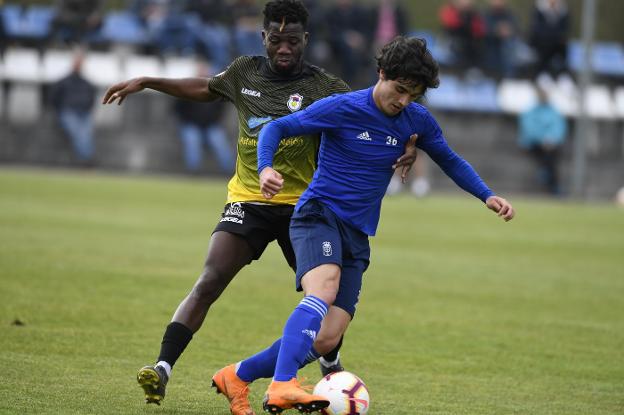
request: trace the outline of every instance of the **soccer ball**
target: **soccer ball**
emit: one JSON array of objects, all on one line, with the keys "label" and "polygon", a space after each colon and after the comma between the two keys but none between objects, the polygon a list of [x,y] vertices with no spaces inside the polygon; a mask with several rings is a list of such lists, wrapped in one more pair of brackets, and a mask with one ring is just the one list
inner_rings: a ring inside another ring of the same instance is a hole
[{"label": "soccer ball", "polygon": [[321,379],[316,385],[313,394],[324,397],[330,401],[330,405],[320,412],[325,415],[361,415],[366,414],[369,408],[370,401],[368,389],[362,380],[353,374],[345,371],[330,374]]}]

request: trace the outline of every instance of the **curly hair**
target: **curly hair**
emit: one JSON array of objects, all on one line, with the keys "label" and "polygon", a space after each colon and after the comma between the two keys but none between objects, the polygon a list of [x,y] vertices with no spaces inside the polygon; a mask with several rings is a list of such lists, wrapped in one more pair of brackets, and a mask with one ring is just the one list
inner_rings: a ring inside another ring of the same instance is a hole
[{"label": "curly hair", "polygon": [[429,51],[425,40],[418,38],[410,38],[398,36],[382,48],[380,52],[376,57],[377,65],[377,71],[383,70],[387,80],[395,80],[399,79],[422,86],[426,89],[429,88],[437,88],[439,84],[438,72],[439,68],[437,63]]},{"label": "curly hair", "polygon": [[264,21],[263,23],[264,29],[268,29],[271,22],[276,22],[284,25],[290,23],[300,23],[306,30],[308,19],[308,12],[301,0],[272,0],[265,4],[265,7],[263,11],[264,17]]}]

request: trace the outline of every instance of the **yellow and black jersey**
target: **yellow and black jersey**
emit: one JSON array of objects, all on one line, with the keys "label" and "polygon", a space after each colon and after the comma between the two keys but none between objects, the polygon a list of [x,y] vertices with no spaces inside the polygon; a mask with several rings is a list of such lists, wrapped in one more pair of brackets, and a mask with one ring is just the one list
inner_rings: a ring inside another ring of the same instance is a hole
[{"label": "yellow and black jersey", "polygon": [[[228,185],[228,194],[227,203],[240,202],[268,202],[260,195],[257,168],[257,142],[260,129],[268,122],[304,108],[320,99],[336,93],[348,92],[349,88],[342,80],[315,66],[304,63],[304,68],[298,75],[291,77],[282,77],[271,70],[267,58],[259,56],[244,56],[235,59],[227,69],[209,80],[210,91],[232,102],[237,107],[239,124],[236,170]],[[319,135],[283,138],[275,156],[273,167],[284,177],[284,189],[269,202],[281,204],[295,204],[301,194],[307,187],[312,178],[316,165],[319,142]]]}]

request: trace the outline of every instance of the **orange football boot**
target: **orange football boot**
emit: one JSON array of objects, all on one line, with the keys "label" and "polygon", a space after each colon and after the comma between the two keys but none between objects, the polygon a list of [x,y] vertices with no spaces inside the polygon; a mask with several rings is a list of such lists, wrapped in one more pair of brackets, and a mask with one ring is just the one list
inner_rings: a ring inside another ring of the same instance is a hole
[{"label": "orange football boot", "polygon": [[299,384],[295,377],[289,381],[285,382],[272,381],[264,397],[263,406],[264,410],[271,413],[280,413],[284,410],[294,408],[302,412],[309,413],[321,410],[329,406],[329,401],[321,396],[313,395],[305,391]]},{"label": "orange football boot", "polygon": [[212,387],[216,388],[217,392],[222,394],[227,398],[230,403],[230,410],[232,415],[255,415],[255,414],[249,403],[248,396],[249,392],[248,383],[239,378],[236,373],[236,365],[232,364],[218,371],[212,378]]}]

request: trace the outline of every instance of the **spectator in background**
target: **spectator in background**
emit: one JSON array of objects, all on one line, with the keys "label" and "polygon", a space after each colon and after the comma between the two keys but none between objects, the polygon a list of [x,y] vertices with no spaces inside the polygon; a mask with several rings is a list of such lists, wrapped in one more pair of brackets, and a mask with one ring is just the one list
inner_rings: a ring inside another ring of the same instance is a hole
[{"label": "spectator in background", "polygon": [[561,195],[558,171],[558,166],[560,149],[564,142],[567,132],[567,124],[565,118],[554,106],[549,103],[546,91],[538,85],[538,104],[520,115],[519,124],[519,145],[530,152],[536,159],[540,166],[539,176],[546,186],[549,192],[554,195]]},{"label": "spectator in background", "polygon": [[199,47],[199,51],[210,61],[217,72],[225,68],[231,59],[231,38],[229,29],[231,12],[228,4],[221,0],[192,0],[187,3],[187,12],[193,13],[195,16],[190,22],[194,35]]},{"label": "spectator in background", "polygon": [[82,52],[78,52],[75,56],[71,73],[53,85],[51,89],[51,102],[55,110],[62,129],[69,139],[78,162],[85,167],[93,166],[95,162],[94,154],[93,121],[92,112],[96,94],[96,88],[80,74],[84,57]]},{"label": "spectator in background", "polygon": [[326,21],[329,29],[329,42],[334,60],[340,65],[340,75],[351,87],[358,87],[358,74],[366,72],[361,69],[369,68],[370,40],[370,33],[371,29],[367,11],[350,0],[336,0],[332,7],[328,8]]},{"label": "spectator in background", "polygon": [[518,34],[518,26],[516,17],[514,13],[508,5],[506,0],[490,0],[484,14],[486,32],[485,45],[485,53],[487,69],[491,71],[494,75],[504,77],[512,77],[515,73],[515,59],[516,45]]},{"label": "spectator in background", "polygon": [[570,28],[570,17],[567,5],[563,0],[536,0],[531,19],[530,28],[529,43],[535,50],[537,54],[537,59],[535,75],[544,72],[548,72],[553,76],[557,76],[563,72],[567,71],[567,45]]},{"label": "spectator in background", "polygon": [[65,42],[81,42],[88,36],[93,34],[98,30],[101,25],[104,0],[57,0],[56,7],[56,13],[52,22],[51,35],[52,39],[59,39]]},{"label": "spectator in background", "polygon": [[374,37],[373,39],[374,49],[377,50],[394,39],[397,36],[406,34],[408,30],[407,20],[406,19],[407,13],[402,4],[397,0],[380,0],[378,5],[372,9],[372,26]]},{"label": "spectator in background", "polygon": [[309,15],[308,20],[308,31],[309,33],[308,44],[305,50],[305,60],[314,62],[320,66],[325,66],[330,57],[330,49],[327,40],[326,12],[324,6],[317,0],[303,0],[303,3],[308,11]]},{"label": "spectator in background", "polygon": [[441,7],[439,12],[439,16],[442,27],[450,42],[450,48],[455,64],[458,68],[463,70],[475,67],[479,67],[481,62],[481,47],[485,32],[485,22],[476,9],[472,0],[451,0]]},{"label": "spectator in background", "polygon": [[144,27],[148,29],[157,21],[164,19],[166,0],[129,0],[129,11],[134,14]]},{"label": "spectator in background", "polygon": [[183,0],[133,0],[130,7],[130,11],[134,13],[145,28],[152,43],[157,52],[162,55],[193,55],[196,51],[196,41],[192,24],[184,13],[188,4]]},{"label": "spectator in background", "polygon": [[[222,102],[198,102],[179,99],[175,104],[174,109],[179,121],[179,134],[182,142],[185,165],[188,172],[196,174],[201,170],[203,158],[203,147],[206,143],[215,155],[221,172],[231,175],[234,170],[234,153],[221,122],[224,114],[224,106]],[[197,76],[207,78],[215,75],[207,64],[198,64]]]},{"label": "spectator in background", "polygon": [[259,18],[260,10],[256,4],[255,0],[236,0],[232,6],[231,12],[234,20],[233,25],[235,47],[238,54],[252,56],[257,55],[261,56],[265,55],[265,49],[263,46],[261,38],[257,33],[262,30]]}]

